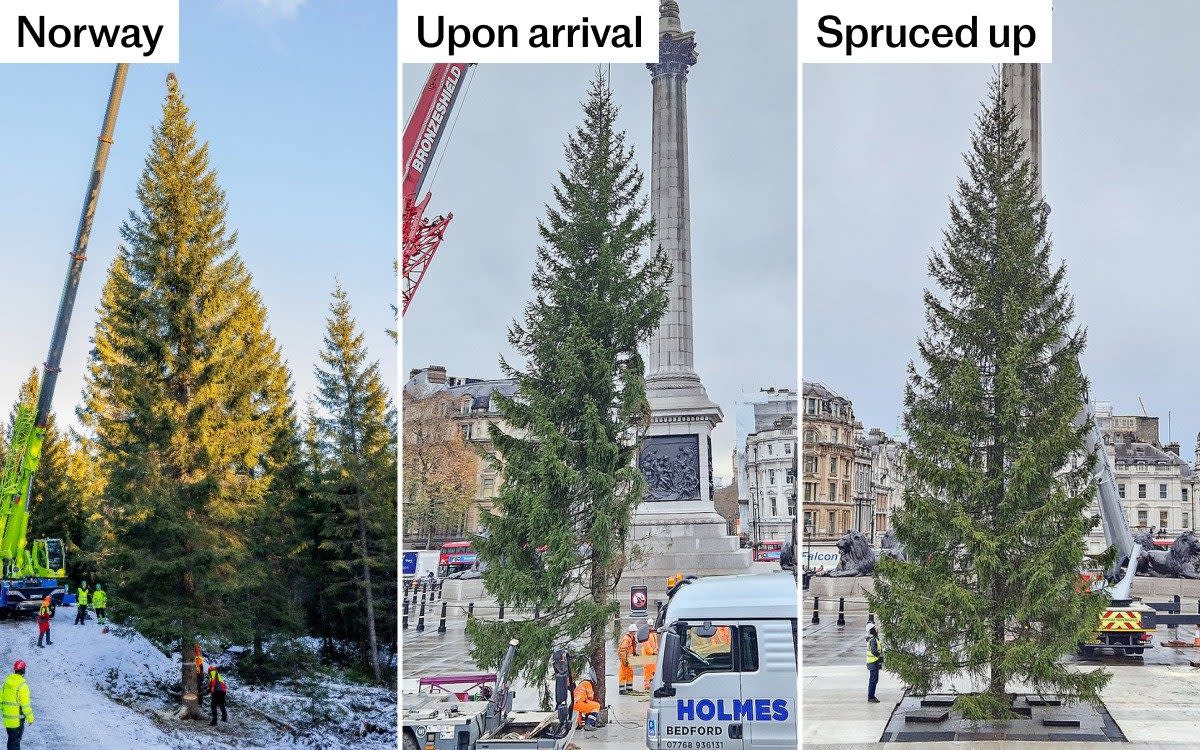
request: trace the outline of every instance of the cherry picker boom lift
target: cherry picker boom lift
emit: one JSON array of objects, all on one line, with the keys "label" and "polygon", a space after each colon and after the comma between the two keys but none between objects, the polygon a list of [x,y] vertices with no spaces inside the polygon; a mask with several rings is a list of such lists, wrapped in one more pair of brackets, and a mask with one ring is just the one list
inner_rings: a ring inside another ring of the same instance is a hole
[{"label": "cherry picker boom lift", "polygon": [[39,466],[55,388],[82,270],[128,68],[128,64],[118,64],[114,74],[87,190],[62,292],[35,408],[23,403],[18,408],[0,483],[0,614],[37,609],[45,596],[50,595],[57,606],[67,591],[59,584],[66,575],[66,553],[62,539],[36,539],[27,549],[27,536],[33,481]]}]

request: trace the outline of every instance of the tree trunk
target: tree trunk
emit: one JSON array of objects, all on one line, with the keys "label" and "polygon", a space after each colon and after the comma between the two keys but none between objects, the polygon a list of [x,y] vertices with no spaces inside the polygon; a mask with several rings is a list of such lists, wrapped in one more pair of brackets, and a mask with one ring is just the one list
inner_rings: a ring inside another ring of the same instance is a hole
[{"label": "tree trunk", "polygon": [[370,654],[370,659],[373,675],[376,682],[381,680],[372,588],[370,565],[367,543],[367,537],[364,506],[361,493],[356,493],[359,516],[358,522],[360,542],[362,550],[362,563],[367,621],[368,639]]},{"label": "tree trunk", "polygon": [[1007,702],[1006,686],[1007,676],[997,665],[994,654],[1003,647],[1005,640],[1005,623],[1002,617],[992,622],[992,649],[993,657],[990,666],[990,678],[987,692],[1001,702]]},{"label": "tree trunk", "polygon": [[[589,661],[597,678],[594,687],[597,702],[602,706],[606,705],[606,634],[608,625],[607,621],[602,624],[591,628],[589,635]],[[591,576],[591,592],[594,602],[602,607],[607,603],[607,577],[602,569],[593,560]]]},{"label": "tree trunk", "polygon": [[185,655],[194,651],[195,643],[193,639],[187,639],[181,648],[182,692],[183,714],[181,718],[185,720],[192,719],[203,719],[204,717],[199,701],[199,695],[200,685],[196,675],[194,662],[188,660]]}]

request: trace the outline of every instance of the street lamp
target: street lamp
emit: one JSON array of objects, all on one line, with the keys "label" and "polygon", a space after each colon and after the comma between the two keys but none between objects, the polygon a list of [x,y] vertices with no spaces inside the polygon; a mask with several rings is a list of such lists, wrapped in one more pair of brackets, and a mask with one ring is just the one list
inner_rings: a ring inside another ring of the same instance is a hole
[{"label": "street lamp", "polygon": [[812,569],[812,556],[811,548],[814,531],[814,524],[810,516],[804,524],[806,548],[806,560],[805,567]]}]

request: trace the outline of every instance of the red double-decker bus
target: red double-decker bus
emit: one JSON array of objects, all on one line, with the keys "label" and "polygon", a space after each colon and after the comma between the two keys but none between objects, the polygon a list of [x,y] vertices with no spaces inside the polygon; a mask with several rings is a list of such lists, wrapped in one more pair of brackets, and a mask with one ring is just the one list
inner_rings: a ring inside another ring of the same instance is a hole
[{"label": "red double-decker bus", "polygon": [[767,562],[778,562],[784,542],[781,540],[771,540],[762,542],[755,546],[753,554],[754,561]]},{"label": "red double-decker bus", "polygon": [[443,544],[440,550],[438,568],[438,575],[443,578],[453,573],[469,569],[475,564],[478,558],[478,554],[472,550],[470,541],[451,541]]}]

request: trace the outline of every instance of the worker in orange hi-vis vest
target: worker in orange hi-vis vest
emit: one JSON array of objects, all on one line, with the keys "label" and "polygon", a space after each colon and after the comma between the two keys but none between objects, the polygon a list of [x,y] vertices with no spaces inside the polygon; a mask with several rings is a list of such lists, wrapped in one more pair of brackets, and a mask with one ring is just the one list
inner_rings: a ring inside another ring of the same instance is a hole
[{"label": "worker in orange hi-vis vest", "polygon": [[731,632],[729,626],[718,626],[710,642],[715,646],[723,646],[731,644]]},{"label": "worker in orange hi-vis vest", "polygon": [[585,731],[591,731],[597,728],[601,706],[595,699],[594,685],[595,681],[594,671],[589,663],[576,685],[573,692],[574,703],[573,708],[578,714],[577,725],[583,727]]},{"label": "worker in orange hi-vis vest", "polygon": [[[641,645],[641,656],[656,656],[658,652],[658,641],[656,631],[651,629],[646,640]],[[644,666],[644,670],[643,691],[649,692],[656,669],[655,663],[651,662]]]},{"label": "worker in orange hi-vis vest", "polygon": [[636,632],[638,627],[634,624],[630,624],[626,633],[622,636],[617,649],[617,654],[619,662],[618,672],[619,684],[619,694],[626,694],[632,691],[634,676],[633,669],[628,660],[637,650]]}]

